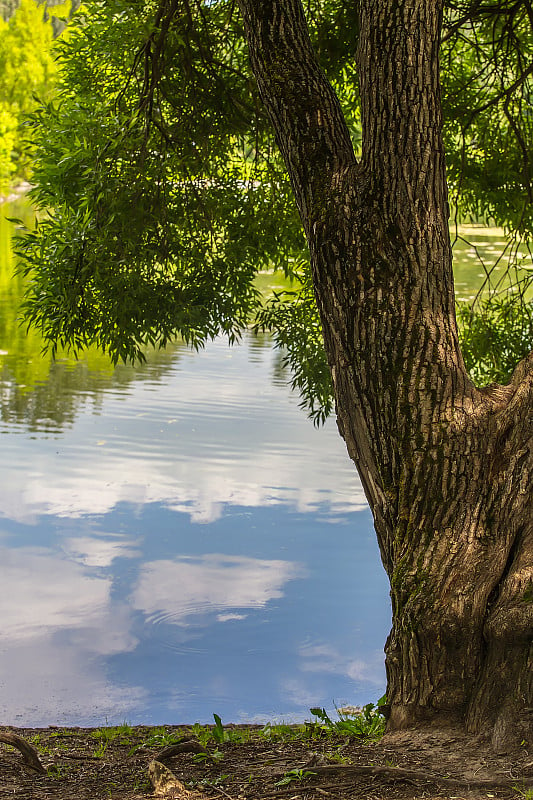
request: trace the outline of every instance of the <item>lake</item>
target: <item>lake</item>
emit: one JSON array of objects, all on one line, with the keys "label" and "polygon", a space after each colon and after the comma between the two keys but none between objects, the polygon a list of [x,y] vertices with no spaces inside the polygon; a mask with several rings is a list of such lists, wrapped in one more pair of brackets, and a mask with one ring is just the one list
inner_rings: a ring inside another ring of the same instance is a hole
[{"label": "lake", "polygon": [[[358,705],[375,700],[385,691],[383,647],[391,623],[388,589],[362,487],[332,419],[316,430],[288,387],[279,355],[268,337],[247,336],[239,346],[230,347],[221,337],[196,354],[179,344],[151,354],[140,367],[111,366],[104,357],[92,351],[80,362],[41,356],[39,337],[17,325],[19,281],[12,278],[9,225],[3,217],[26,215],[25,207],[0,208],[0,377],[2,461],[0,468],[0,536],[1,562],[0,711],[2,723],[21,726],[212,722],[214,712],[226,722],[295,721],[309,717],[310,706]],[[467,246],[458,273],[459,292],[472,291],[465,276],[470,254]],[[475,232],[483,249],[497,245],[498,233]]]}]

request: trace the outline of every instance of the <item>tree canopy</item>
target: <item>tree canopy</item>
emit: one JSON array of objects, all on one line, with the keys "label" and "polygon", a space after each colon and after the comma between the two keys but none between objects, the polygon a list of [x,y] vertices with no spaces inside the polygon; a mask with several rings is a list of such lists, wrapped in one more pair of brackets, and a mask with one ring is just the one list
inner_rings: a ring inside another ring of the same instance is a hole
[{"label": "tree canopy", "polygon": [[[60,70],[58,96],[43,103],[30,119],[29,132],[36,154],[32,198],[43,213],[35,229],[22,237],[18,248],[29,280],[25,312],[50,343],[79,349],[95,342],[117,360],[140,359],[146,343],[163,346],[178,334],[195,348],[222,331],[235,339],[250,322],[273,331],[285,347],[295,381],[316,420],[332,410],[332,392],[309,270],[309,256],[288,178],[251,74],[241,21],[232,0],[92,0],[84,4],[56,49]],[[440,56],[447,166],[453,219],[490,220],[508,230],[510,264],[517,264],[519,242],[529,247],[533,230],[531,159],[533,151],[533,12],[528,2],[460,0],[446,3]],[[513,282],[513,290],[494,293],[464,312],[464,350],[468,365],[479,380],[506,380],[519,357],[533,347],[532,310],[528,301],[533,273],[522,270]],[[359,86],[354,57],[358,41],[357,4],[346,0],[308,0],[307,11],[311,37],[322,67],[339,99],[357,153],[361,143]],[[294,281],[294,288],[264,305],[253,283],[259,269],[280,269]]]}]

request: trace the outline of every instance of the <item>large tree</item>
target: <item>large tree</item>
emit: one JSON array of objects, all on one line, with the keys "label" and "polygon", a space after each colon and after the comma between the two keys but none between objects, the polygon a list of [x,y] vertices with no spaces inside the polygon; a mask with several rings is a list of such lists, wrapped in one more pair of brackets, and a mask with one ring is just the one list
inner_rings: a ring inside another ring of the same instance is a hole
[{"label": "large tree", "polygon": [[[533,353],[519,361],[508,384],[476,388],[465,368],[456,325],[438,52],[445,39],[449,162],[455,205],[476,205],[526,238],[531,229],[531,68],[533,11],[528,3],[446,3],[442,0],[370,0],[309,3],[307,20],[301,0],[238,0],[239,17],[232,2],[89,2],[62,49],[64,89],[61,105],[44,107],[33,122],[40,148],[35,200],[55,209],[19,246],[30,276],[27,313],[49,340],[77,347],[95,340],[118,359],[139,356],[145,342],[163,344],[178,332],[195,346],[221,330],[237,336],[260,304],[252,280],[260,266],[274,264],[302,282],[295,296],[278,298],[258,315],[261,323],[278,326],[296,370],[295,380],[320,417],[332,385],[339,429],[361,477],[373,515],[382,558],[391,586],[393,625],[386,647],[390,731],[415,725],[457,724],[490,735],[496,748],[533,739]],[[499,157],[508,163],[499,175],[493,166]],[[269,139],[272,128],[284,166]]]}]

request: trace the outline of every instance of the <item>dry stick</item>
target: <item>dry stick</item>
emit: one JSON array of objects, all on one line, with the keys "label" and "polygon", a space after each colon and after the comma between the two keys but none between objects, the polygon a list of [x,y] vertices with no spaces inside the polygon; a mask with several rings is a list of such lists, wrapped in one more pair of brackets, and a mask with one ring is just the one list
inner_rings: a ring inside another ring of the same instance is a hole
[{"label": "dry stick", "polygon": [[440,776],[430,772],[392,767],[344,765],[330,765],[326,766],[312,766],[314,772],[319,775],[347,774],[364,775],[387,778],[393,780],[424,781],[452,786],[471,787],[479,787],[508,788],[514,785],[519,781],[527,786],[533,786],[533,777],[506,779],[471,779]]},{"label": "dry stick", "polygon": [[60,757],[75,760],[86,760],[102,762],[101,756],[95,756],[84,754],[73,753],[69,753],[63,752]]},{"label": "dry stick", "polygon": [[19,750],[22,755],[23,761],[26,765],[37,772],[42,774],[46,772],[39,758],[37,750],[25,740],[16,734],[8,732],[0,732],[0,742],[10,745]]},{"label": "dry stick", "polygon": [[218,786],[214,787],[210,787],[211,790],[214,791],[218,792],[222,794],[230,800],[234,800],[233,796],[226,792],[225,790]]},{"label": "dry stick", "polygon": [[275,794],[271,789],[266,795],[260,795],[262,800],[268,800],[271,798],[276,798],[288,795],[293,795],[297,792],[306,793],[314,792],[313,793],[321,792],[323,789],[325,794],[327,794],[326,789],[334,789],[337,791],[341,789],[346,790],[352,789],[356,790],[359,788],[354,785],[353,781],[330,784],[326,784],[323,786],[319,786],[311,784],[299,785],[293,785],[285,789],[276,789]]}]

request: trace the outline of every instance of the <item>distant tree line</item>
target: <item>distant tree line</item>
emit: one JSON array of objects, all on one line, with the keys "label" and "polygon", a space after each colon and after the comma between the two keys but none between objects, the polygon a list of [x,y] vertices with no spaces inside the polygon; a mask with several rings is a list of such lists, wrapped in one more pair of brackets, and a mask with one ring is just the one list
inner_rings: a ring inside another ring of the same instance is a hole
[{"label": "distant tree line", "polygon": [[[21,0],[2,0],[0,3],[0,14],[4,21],[8,21],[21,4]],[[61,5],[62,6],[67,4],[62,0],[36,0],[37,4],[53,10],[55,6]],[[70,15],[78,9],[81,4],[81,0],[70,0]]]},{"label": "distant tree line", "polygon": [[35,108],[38,102],[50,99],[54,90],[57,67],[52,53],[53,41],[65,28],[65,19],[69,18],[80,4],[80,0],[39,2],[35,0],[4,0],[0,4],[0,191],[4,190],[14,181],[28,177],[28,166],[31,156],[24,139],[24,128],[21,124],[24,116]]},{"label": "distant tree line", "polygon": [[0,5],[0,10],[3,20],[6,21],[11,17],[20,4],[20,0],[4,0]]}]

